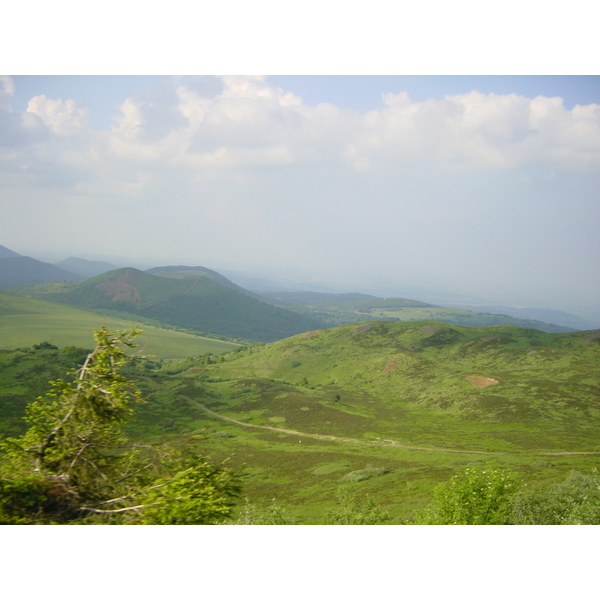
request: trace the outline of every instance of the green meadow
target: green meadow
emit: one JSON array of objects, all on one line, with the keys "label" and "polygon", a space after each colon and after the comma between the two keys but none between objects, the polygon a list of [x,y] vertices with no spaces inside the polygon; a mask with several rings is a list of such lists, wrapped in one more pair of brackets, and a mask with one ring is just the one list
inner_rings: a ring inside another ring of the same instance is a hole
[{"label": "green meadow", "polygon": [[510,469],[533,490],[562,481],[573,468],[587,474],[600,466],[600,336],[593,332],[554,334],[508,326],[485,328],[451,326],[438,322],[399,323],[377,321],[306,333],[271,344],[262,344],[225,354],[215,361],[200,358],[174,361],[146,372],[138,381],[148,402],[142,407],[130,433],[145,439],[177,439],[197,435],[199,451],[244,472],[245,494],[251,506],[267,509],[276,501],[293,523],[319,523],[336,504],[339,487],[347,488],[361,501],[373,500],[390,514],[389,523],[408,523],[431,498],[435,486],[470,466]]},{"label": "green meadow", "polygon": [[[31,299],[0,292],[0,349],[13,349],[19,347],[26,347],[46,341],[59,347],[72,346],[90,348],[94,345],[93,330],[103,325],[112,330],[122,330],[136,323],[134,321],[97,313],[59,304]],[[149,325],[141,325],[144,335],[140,346],[144,354],[150,354],[160,358],[178,358],[207,353],[217,354],[238,347],[235,343],[202,337]]]},{"label": "green meadow", "polygon": [[[339,505],[339,490],[346,490],[363,506],[371,502],[387,514],[386,524],[411,523],[432,498],[435,486],[470,467],[510,470],[531,490],[544,490],[564,480],[573,469],[589,475],[600,463],[600,334],[592,331],[554,334],[511,326],[481,327],[456,326],[434,321],[406,322],[371,321],[334,328],[311,331],[273,343],[234,348],[220,354],[203,352],[168,360],[143,359],[126,368],[125,375],[141,389],[143,399],[125,433],[140,443],[191,443],[199,453],[242,473],[243,493],[236,518],[242,523],[251,514],[276,513],[282,523],[319,524]],[[23,432],[22,416],[27,402],[48,390],[48,381],[75,366],[84,354],[75,348],[26,347],[24,339],[14,334],[13,345],[22,349],[0,351],[0,389],[4,435]],[[2,297],[0,322],[37,314],[45,303],[17,305]],[[55,310],[73,313],[73,309],[52,304]],[[149,337],[148,331],[138,339],[143,347]],[[99,316],[83,312],[89,320]]]}]

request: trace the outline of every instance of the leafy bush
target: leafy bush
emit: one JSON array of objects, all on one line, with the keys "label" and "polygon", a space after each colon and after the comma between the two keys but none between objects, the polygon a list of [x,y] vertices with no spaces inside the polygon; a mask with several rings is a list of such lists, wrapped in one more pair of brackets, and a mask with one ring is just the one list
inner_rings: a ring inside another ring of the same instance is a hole
[{"label": "leafy bush", "polygon": [[511,497],[517,491],[519,484],[512,473],[507,472],[496,469],[477,468],[467,468],[464,472],[456,475],[448,482],[437,486],[434,492],[434,500],[427,508],[417,515],[416,522],[420,524],[429,524],[482,525],[487,524],[498,525],[511,523]]},{"label": "leafy bush", "polygon": [[555,525],[600,524],[600,476],[595,468],[589,476],[576,471],[571,471],[564,482],[550,486],[545,490],[519,493],[512,499],[512,524]]},{"label": "leafy bush", "polygon": [[243,507],[237,520],[234,524],[239,525],[289,525],[293,524],[285,515],[286,511],[283,507],[279,506],[274,498],[271,503],[267,508],[262,510],[251,504],[246,497],[244,507]]},{"label": "leafy bush", "polygon": [[360,503],[356,498],[345,486],[339,487],[337,493],[338,507],[328,511],[325,518],[325,524],[332,525],[374,525],[381,524],[389,518],[389,514],[382,508],[374,503],[371,498],[367,498],[364,503]]}]

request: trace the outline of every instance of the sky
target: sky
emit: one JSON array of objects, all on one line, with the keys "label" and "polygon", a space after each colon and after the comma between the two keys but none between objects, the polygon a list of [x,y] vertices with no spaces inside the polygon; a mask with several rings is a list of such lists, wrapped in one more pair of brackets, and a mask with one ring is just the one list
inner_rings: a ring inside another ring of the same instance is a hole
[{"label": "sky", "polygon": [[554,307],[595,306],[600,293],[600,77],[596,76],[271,76],[28,76],[2,76],[0,88],[0,243],[22,254],[49,253],[58,258],[124,256],[166,264],[175,262],[268,275],[281,274],[358,287],[375,286],[393,291],[440,290],[455,294]]}]

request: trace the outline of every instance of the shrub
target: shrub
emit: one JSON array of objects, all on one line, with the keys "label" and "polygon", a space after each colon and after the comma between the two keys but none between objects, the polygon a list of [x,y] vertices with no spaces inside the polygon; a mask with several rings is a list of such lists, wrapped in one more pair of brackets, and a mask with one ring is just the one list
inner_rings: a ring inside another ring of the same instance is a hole
[{"label": "shrub", "polygon": [[464,472],[456,475],[448,482],[440,485],[435,489],[433,502],[423,511],[417,515],[416,521],[421,524],[492,525],[509,524],[511,520],[511,496],[516,493],[519,484],[512,473],[494,469],[485,469],[467,468]]}]

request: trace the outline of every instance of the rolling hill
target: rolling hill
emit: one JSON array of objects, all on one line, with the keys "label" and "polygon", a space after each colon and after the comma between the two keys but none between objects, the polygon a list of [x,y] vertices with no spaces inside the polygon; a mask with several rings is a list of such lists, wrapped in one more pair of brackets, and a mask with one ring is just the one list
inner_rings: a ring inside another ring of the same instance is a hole
[{"label": "rolling hill", "polygon": [[[127,319],[99,314],[65,305],[37,300],[0,292],[0,350],[27,347],[44,342],[48,342],[60,348],[71,345],[88,348],[94,345],[93,330],[103,325],[112,330],[123,330],[136,323],[135,317]],[[154,355],[160,358],[181,358],[210,352],[216,354],[236,348],[236,344],[219,340],[211,339],[176,331],[168,330],[144,324],[143,353]]]},{"label": "rolling hill", "polygon": [[442,307],[403,298],[383,298],[357,293],[336,294],[300,291],[263,293],[272,304],[290,309],[307,316],[311,315],[333,326],[359,322],[369,318],[382,320],[403,321],[436,320],[456,325],[483,326],[509,325],[528,328],[533,328],[550,333],[570,332],[576,330],[571,327],[537,320],[487,312],[479,312],[456,307]]},{"label": "rolling hill", "polygon": [[262,342],[272,341],[322,326],[322,322],[260,301],[221,284],[206,276],[184,277],[169,277],[153,275],[131,268],[124,268],[109,272],[76,284],[52,283],[41,286],[28,286],[12,289],[14,293],[44,300],[90,309],[103,309],[157,320],[163,323],[194,331]]},{"label": "rolling hill", "polygon": [[[556,334],[507,326],[481,328],[454,326],[434,321],[417,323],[370,321],[331,329],[313,331],[271,344],[267,347],[252,348],[228,356],[225,362],[209,366],[199,366],[196,372],[225,380],[244,380],[244,386],[261,386],[260,380],[274,380],[312,390],[316,401],[327,407],[328,419],[310,422],[313,433],[322,433],[326,430],[336,435],[386,436],[411,445],[431,444],[464,449],[517,451],[534,448],[553,450],[592,450],[597,444],[597,432],[600,425],[600,331]],[[309,426],[306,415],[290,410],[285,422],[292,428]],[[271,415],[288,408],[288,402],[253,403]],[[487,437],[481,438],[481,422],[486,423]],[[346,410],[355,415],[344,420],[340,414]],[[455,426],[462,431],[456,438],[453,433]],[[336,398],[348,404],[347,408],[336,402]],[[551,437],[547,431],[557,429]]]}]

